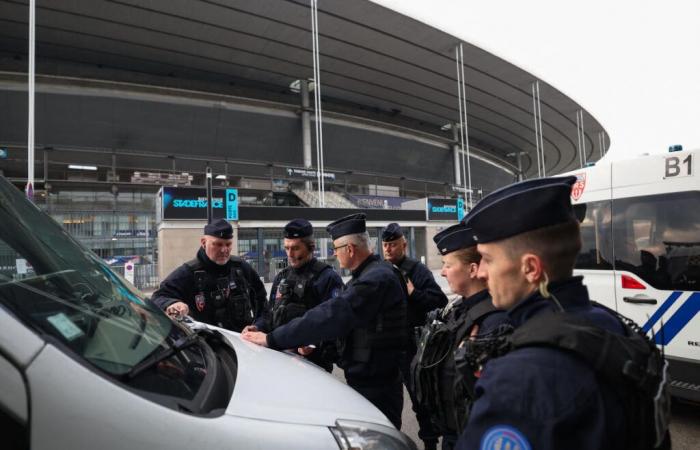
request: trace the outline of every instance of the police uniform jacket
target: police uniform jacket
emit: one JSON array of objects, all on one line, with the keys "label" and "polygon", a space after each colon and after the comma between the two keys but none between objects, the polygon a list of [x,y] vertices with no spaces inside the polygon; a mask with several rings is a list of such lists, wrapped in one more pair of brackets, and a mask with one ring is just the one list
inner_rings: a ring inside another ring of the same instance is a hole
[{"label": "police uniform jacket", "polygon": [[[487,362],[476,385],[476,399],[467,425],[458,442],[457,449],[486,449],[509,448],[536,449],[607,449],[622,448],[625,433],[623,408],[613,388],[597,380],[593,368],[564,350],[540,347],[523,347]],[[616,333],[623,333],[619,320],[606,311],[592,305],[581,277],[574,277],[561,282],[550,284],[550,289],[567,312],[583,316],[594,325]],[[546,299],[536,292],[507,312],[511,324],[517,328],[533,318],[555,308],[552,298]]]},{"label": "police uniform jacket", "polygon": [[[483,302],[491,301],[490,295],[487,288],[466,298],[461,297],[455,301],[445,315],[444,322],[453,323],[461,322],[466,314],[475,306]],[[478,334],[487,334],[496,330],[498,326],[507,321],[507,314],[503,311],[495,311],[477,320],[474,325],[479,325]],[[456,336],[457,340],[460,341],[464,336]],[[463,330],[467,332],[470,330]]]},{"label": "police uniform jacket", "polygon": [[[304,316],[295,319],[269,333],[267,339],[268,347],[276,349],[290,349],[316,342],[348,337],[353,329],[367,327],[381,314],[396,308],[401,308],[406,299],[400,280],[389,265],[381,263],[376,255],[371,255],[352,272],[352,278],[342,293],[306,312]],[[344,369],[346,378],[355,385],[382,385],[389,381],[397,380],[399,375],[399,356],[402,348],[392,349],[379,349],[372,352],[369,361],[365,362],[354,361],[346,356],[352,353],[352,349],[346,347],[340,365]]]},{"label": "police uniform jacket", "polygon": [[[342,279],[333,269],[329,267],[321,271],[312,282],[311,287],[311,292],[308,294],[313,302],[313,306],[340,294],[344,286]],[[261,331],[268,332],[272,329],[272,319],[271,314],[272,308],[275,303],[279,284],[282,279],[288,276],[289,272],[292,271],[299,275],[303,274],[311,269],[316,261],[316,257],[311,260],[299,268],[294,268],[290,266],[277,274],[272,284],[270,294],[264,313],[259,316],[255,322],[256,327]]]},{"label": "police uniform jacket", "polygon": [[[184,264],[172,272],[166,279],[161,282],[159,289],[154,292],[152,299],[163,311],[170,305],[179,301],[183,301],[188,305],[191,317],[195,320],[216,325],[214,318],[215,308],[209,297],[209,293],[217,288],[216,280],[225,277],[231,277],[233,261],[229,260],[225,265],[216,264],[208,258],[204,249],[200,248],[196,256],[197,260],[202,264],[202,269],[207,273],[205,294],[206,302],[202,311],[199,311],[195,303],[195,296],[200,293],[195,282],[194,272],[188,265]],[[250,299],[255,309],[256,315],[261,312],[266,300],[266,290],[256,271],[246,261],[241,261],[240,268],[244,278],[254,292],[254,298]]]},{"label": "police uniform jacket", "polygon": [[410,271],[405,272],[405,276],[411,281],[415,289],[409,296],[407,305],[408,307],[408,323],[410,327],[421,326],[425,324],[427,313],[435,309],[444,307],[447,303],[447,297],[437,283],[431,271],[423,264],[418,261],[406,257],[397,265],[402,272],[406,266],[413,265]]}]

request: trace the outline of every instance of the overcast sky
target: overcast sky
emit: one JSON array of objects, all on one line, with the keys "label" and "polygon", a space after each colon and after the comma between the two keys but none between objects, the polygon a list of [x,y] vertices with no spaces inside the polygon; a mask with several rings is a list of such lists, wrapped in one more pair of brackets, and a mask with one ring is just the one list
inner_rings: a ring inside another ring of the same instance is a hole
[{"label": "overcast sky", "polygon": [[617,158],[645,153],[665,152],[670,144],[682,144],[685,149],[700,148],[700,0],[588,0],[582,3],[563,0],[372,0],[378,3],[424,22],[480,47],[534,74],[575,100],[600,121],[611,136],[611,157]]}]

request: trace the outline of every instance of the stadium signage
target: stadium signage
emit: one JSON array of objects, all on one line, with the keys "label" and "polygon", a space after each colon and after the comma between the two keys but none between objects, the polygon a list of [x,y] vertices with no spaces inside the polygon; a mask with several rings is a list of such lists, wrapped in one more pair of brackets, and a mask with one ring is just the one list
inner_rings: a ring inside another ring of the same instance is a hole
[{"label": "stadium signage", "polygon": [[[206,188],[201,188],[163,187],[160,192],[162,217],[163,220],[207,220],[207,203]],[[212,213],[214,219],[225,218],[228,220],[238,220],[238,200],[237,189],[214,189],[212,195]]]},{"label": "stadium signage", "polygon": [[[317,179],[317,171],[312,169],[286,168],[286,174],[290,177],[310,179]],[[325,172],[324,171],[323,176],[325,180],[335,181],[336,177],[335,173]]]},{"label": "stadium signage", "polygon": [[426,205],[426,218],[430,221],[460,221],[464,216],[464,202],[462,198],[454,199],[428,198]]}]

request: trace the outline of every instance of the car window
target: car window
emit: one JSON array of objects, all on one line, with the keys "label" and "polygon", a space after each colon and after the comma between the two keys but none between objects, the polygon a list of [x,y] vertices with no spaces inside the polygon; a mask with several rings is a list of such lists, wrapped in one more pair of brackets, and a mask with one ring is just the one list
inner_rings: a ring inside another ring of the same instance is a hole
[{"label": "car window", "polygon": [[[24,198],[23,194],[0,176],[0,296],[0,304],[11,311],[30,328],[75,354],[106,375],[121,380],[138,364],[154,354],[169,349],[174,341],[186,335],[185,330],[174,323],[127,282],[110,270],[106,263],[77,242],[55,222]],[[132,386],[155,393],[185,398],[194,398],[206,373],[205,358],[199,346],[192,346],[165,359],[127,382]]]},{"label": "car window", "polygon": [[677,290],[700,290],[700,192],[683,192],[615,200],[613,206],[613,232],[615,269],[632,272],[657,289]]},{"label": "car window", "polygon": [[586,204],[578,204],[573,207],[580,222],[582,247],[577,259],[575,268],[579,269],[591,269],[608,270],[612,269],[612,263],[613,259],[612,254],[612,225],[611,206],[609,201],[593,202]]}]

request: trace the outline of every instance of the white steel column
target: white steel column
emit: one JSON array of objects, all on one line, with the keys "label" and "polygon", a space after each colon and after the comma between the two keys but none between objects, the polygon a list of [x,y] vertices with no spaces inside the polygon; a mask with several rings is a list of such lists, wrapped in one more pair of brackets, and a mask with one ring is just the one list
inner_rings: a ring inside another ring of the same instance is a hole
[{"label": "white steel column", "polygon": [[[302,138],[303,160],[305,169],[312,169],[312,164],[310,120],[309,83],[307,80],[300,80],[301,111],[302,131]],[[312,187],[312,182],[309,180],[305,181],[305,191],[310,191]]]},{"label": "white steel column", "polygon": [[35,95],[35,0],[30,0],[29,5],[29,48],[28,91],[28,137],[27,135],[28,144],[27,148],[28,152],[27,184],[25,190],[27,197],[33,200],[34,190],[34,158],[35,154],[34,143],[34,107],[35,103],[34,99]]},{"label": "white steel column", "polygon": [[314,73],[314,91],[315,107],[316,129],[317,174],[319,198],[319,207],[325,207],[325,179],[324,174],[323,151],[322,121],[321,100],[320,62],[319,57],[318,25],[317,4],[317,0],[310,0],[311,4],[312,46]]},{"label": "white steel column", "polygon": [[453,147],[454,174],[455,185],[459,187],[462,183],[462,176],[460,166],[461,166],[460,157],[460,151],[459,136],[458,125],[452,122],[451,127],[454,142]]}]

